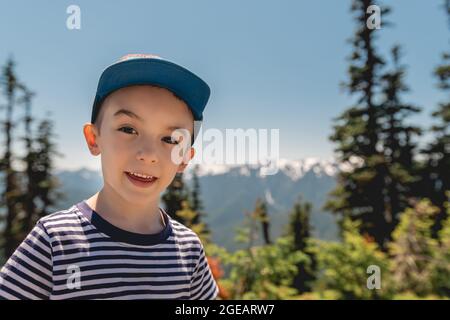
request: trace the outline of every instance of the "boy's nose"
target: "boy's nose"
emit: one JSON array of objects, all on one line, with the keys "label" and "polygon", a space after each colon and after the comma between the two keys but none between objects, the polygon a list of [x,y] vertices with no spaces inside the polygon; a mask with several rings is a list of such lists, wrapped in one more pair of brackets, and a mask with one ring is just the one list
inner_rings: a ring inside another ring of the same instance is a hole
[{"label": "boy's nose", "polygon": [[156,163],[158,160],[156,153],[152,148],[142,148],[137,152],[137,156],[136,154],[138,160],[143,161],[150,163]]}]

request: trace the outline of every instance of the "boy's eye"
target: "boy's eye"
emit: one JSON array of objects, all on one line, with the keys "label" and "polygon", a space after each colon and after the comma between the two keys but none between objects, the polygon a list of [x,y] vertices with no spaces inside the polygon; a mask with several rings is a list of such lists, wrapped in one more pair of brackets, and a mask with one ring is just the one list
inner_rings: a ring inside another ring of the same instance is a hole
[{"label": "boy's eye", "polygon": [[171,139],[173,138],[169,136],[165,137],[162,139],[170,144],[178,144],[179,142],[175,140]]},{"label": "boy's eye", "polygon": [[130,133],[130,131],[135,131],[133,128],[127,126],[123,127],[122,127],[117,130],[120,131],[127,133],[127,134],[132,134],[132,132]]}]

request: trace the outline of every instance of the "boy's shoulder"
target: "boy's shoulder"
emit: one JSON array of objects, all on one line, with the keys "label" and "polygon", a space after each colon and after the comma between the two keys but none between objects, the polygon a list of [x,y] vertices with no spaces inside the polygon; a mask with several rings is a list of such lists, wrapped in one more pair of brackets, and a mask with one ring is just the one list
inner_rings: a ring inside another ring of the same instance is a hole
[{"label": "boy's shoulder", "polygon": [[80,213],[76,205],[76,203],[68,208],[59,210],[44,216],[40,218],[37,222],[37,224],[40,224],[45,227],[48,226],[59,223],[64,223],[64,222],[68,223],[72,222],[73,223],[77,221],[80,221]]},{"label": "boy's shoulder", "polygon": [[82,232],[91,229],[89,221],[86,220],[78,209],[76,203],[68,208],[55,211],[40,218],[36,223],[36,227],[42,230],[47,234],[50,239],[56,240],[62,236],[66,236],[71,233]]}]

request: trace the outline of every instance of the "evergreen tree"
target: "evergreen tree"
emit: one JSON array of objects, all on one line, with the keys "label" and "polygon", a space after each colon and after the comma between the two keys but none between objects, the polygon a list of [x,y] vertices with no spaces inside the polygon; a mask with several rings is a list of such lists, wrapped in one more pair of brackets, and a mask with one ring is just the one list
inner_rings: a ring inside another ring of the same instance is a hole
[{"label": "evergreen tree", "polygon": [[304,293],[310,291],[312,288],[312,284],[315,277],[314,275],[316,267],[316,260],[314,255],[308,248],[311,235],[310,216],[311,208],[311,204],[308,202],[302,205],[300,199],[295,203],[289,218],[288,233],[293,239],[293,252],[299,251],[304,253],[308,257],[308,261],[297,264],[297,273],[293,280],[293,287],[297,289],[299,293]]},{"label": "evergreen tree", "polygon": [[[368,7],[373,4],[367,0],[353,0],[352,11],[356,13],[358,28],[352,42],[354,51],[350,58],[351,64],[349,70],[350,80],[346,87],[351,94],[358,97],[357,104],[346,111],[336,119],[335,133],[329,138],[338,144],[336,151],[340,161],[350,165],[349,170],[341,171],[338,176],[338,185],[331,194],[331,199],[326,203],[325,208],[344,217],[360,221],[361,232],[373,238],[383,250],[387,250],[386,245],[391,239],[391,234],[398,222],[399,215],[407,205],[407,199],[413,195],[413,184],[418,178],[416,166],[413,160],[415,145],[412,138],[420,133],[420,128],[405,125],[405,119],[413,113],[418,112],[419,108],[401,102],[401,94],[408,90],[403,81],[405,70],[399,63],[400,55],[399,46],[392,48],[393,68],[387,72],[383,72],[386,63],[376,51],[374,42],[376,29],[371,29],[366,26]],[[383,8],[381,12],[383,16],[383,27],[388,24],[385,20],[385,15],[389,12],[389,8]]]},{"label": "evergreen tree", "polygon": [[4,175],[5,186],[1,196],[1,207],[6,207],[6,212],[1,215],[4,222],[3,241],[1,245],[4,251],[4,258],[8,258],[14,251],[21,240],[20,227],[17,223],[17,219],[19,218],[20,204],[19,200],[21,196],[18,175],[13,165],[14,159],[12,152],[12,144],[13,130],[16,125],[13,119],[14,108],[17,103],[17,93],[19,84],[15,72],[15,64],[13,60],[9,59],[3,68],[1,78],[1,87],[6,97],[6,118],[4,122],[4,130],[6,137],[4,154],[1,160],[1,171]]},{"label": "evergreen tree", "polygon": [[271,244],[270,235],[270,223],[268,214],[267,209],[267,205],[265,201],[264,201],[260,198],[258,198],[256,202],[254,214],[255,218],[261,223],[261,226],[264,243],[267,245]]},{"label": "evergreen tree", "polygon": [[23,85],[19,85],[23,95],[19,101],[24,104],[25,110],[24,122],[25,124],[25,135],[23,139],[25,143],[25,147],[26,153],[24,159],[26,167],[25,171],[27,179],[26,184],[26,191],[22,194],[23,198],[19,200],[23,205],[24,214],[21,223],[20,221],[21,237],[23,239],[31,229],[37,219],[37,209],[35,201],[36,200],[37,180],[33,170],[32,164],[36,158],[36,154],[32,146],[33,142],[31,124],[33,120],[31,114],[31,101],[34,93]]},{"label": "evergreen tree", "polygon": [[[356,15],[355,19],[358,26],[355,36],[352,40],[353,52],[350,58],[351,63],[349,69],[350,81],[345,86],[350,94],[358,96],[357,104],[346,111],[336,119],[337,123],[334,127],[335,133],[329,138],[334,142],[338,143],[337,152],[339,161],[351,164],[351,170],[341,171],[338,177],[338,187],[330,194],[333,198],[326,203],[325,208],[344,217],[348,216],[362,221],[361,229],[374,237],[381,246],[388,237],[388,223],[385,217],[383,188],[386,169],[383,153],[378,149],[380,143],[379,139],[380,129],[379,120],[380,112],[375,101],[375,97],[380,80],[380,69],[385,63],[375,50],[374,42],[376,30],[367,28],[366,23],[368,16],[367,9],[372,3],[368,0],[353,0],[351,9]],[[383,18],[388,11],[385,7],[382,11]]]},{"label": "evergreen tree", "polygon": [[182,217],[178,216],[177,212],[182,210],[182,201],[188,201],[188,197],[189,195],[183,180],[183,173],[177,173],[171,184],[168,187],[162,198],[165,205],[165,208],[168,214],[174,219],[178,221],[183,224],[186,224],[186,221]]},{"label": "evergreen tree", "polygon": [[[446,193],[450,188],[450,175],[449,173],[450,163],[450,70],[450,51],[443,54],[443,63],[435,69],[435,75],[438,79],[438,87],[447,94],[447,99],[439,105],[438,109],[431,114],[436,119],[437,123],[432,126],[431,131],[434,135],[435,139],[422,150],[422,153],[425,157],[425,163],[422,169],[422,180],[418,187],[417,193],[422,196],[430,199],[439,209],[433,228],[433,237],[437,238],[439,230],[442,228],[442,223],[448,215],[444,203],[449,199]],[[445,8],[448,15],[450,28],[450,0],[445,1]]]},{"label": "evergreen tree", "polygon": [[200,185],[198,173],[199,169],[199,165],[195,165],[192,171],[192,189],[190,195],[190,203],[191,209],[195,212],[195,216],[193,218],[192,224],[197,225],[202,225],[202,229],[203,229],[205,234],[211,234],[207,224],[202,220],[205,216],[203,204],[201,200],[200,193],[201,195],[200,189]]},{"label": "evergreen tree", "polygon": [[48,214],[54,210],[56,204],[66,196],[62,192],[58,191],[60,184],[53,172],[54,170],[54,158],[64,156],[56,150],[56,145],[53,141],[53,122],[48,119],[43,119],[39,123],[35,140],[35,147],[32,152],[33,156],[33,161],[29,164],[32,167],[31,174],[33,176],[35,192],[37,201],[41,203],[37,210],[36,215],[32,219],[32,224],[36,223],[36,220]]},{"label": "evergreen tree", "polygon": [[[41,122],[37,131],[37,138],[33,136],[32,124],[33,120],[31,113],[32,98],[34,94],[23,84],[18,82],[14,70],[14,62],[10,59],[3,70],[2,85],[6,88],[5,92],[8,100],[8,111],[6,123],[6,152],[2,162],[2,168],[6,173],[6,190],[13,190],[4,194],[2,205],[7,207],[6,222],[4,226],[3,237],[4,258],[8,258],[32,228],[39,218],[47,214],[50,207],[55,205],[56,199],[60,199],[63,195],[55,190],[58,183],[52,175],[53,165],[53,155],[61,155],[56,152],[54,143],[52,141],[53,134],[51,121],[46,119]],[[16,158],[12,153],[13,131],[14,126],[12,116],[13,106],[24,104],[25,114],[19,121],[24,123],[25,135],[19,139],[25,143],[25,155]],[[22,163],[26,169],[19,171],[12,168],[15,160]]]},{"label": "evergreen tree", "polygon": [[390,235],[398,223],[399,216],[408,206],[408,199],[414,195],[413,187],[415,182],[420,179],[418,174],[417,165],[413,158],[415,152],[416,144],[412,142],[413,135],[420,135],[422,131],[418,127],[410,125],[405,125],[405,119],[412,114],[420,111],[420,109],[412,105],[401,102],[401,94],[408,91],[407,87],[404,83],[405,68],[400,63],[400,46],[394,46],[391,51],[392,55],[393,66],[392,70],[385,72],[382,77],[382,92],[383,96],[382,107],[383,114],[381,118],[382,128],[381,135],[383,142],[386,165],[386,171],[384,196],[385,202],[385,217],[388,217],[389,228],[387,231]]}]

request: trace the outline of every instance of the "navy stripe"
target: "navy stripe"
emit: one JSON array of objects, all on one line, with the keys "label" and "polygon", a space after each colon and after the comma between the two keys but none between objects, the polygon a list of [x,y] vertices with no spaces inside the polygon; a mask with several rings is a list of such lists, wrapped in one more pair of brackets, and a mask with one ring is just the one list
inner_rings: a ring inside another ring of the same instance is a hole
[{"label": "navy stripe", "polygon": [[[66,299],[68,300],[89,299],[105,299],[120,298],[124,296],[131,295],[146,295],[147,297],[139,298],[142,299],[156,299],[154,298],[149,298],[148,295],[150,293],[146,290],[126,290],[122,291],[109,293],[98,294],[82,295],[69,298]],[[180,296],[182,297],[173,298],[171,299],[181,300],[185,300],[189,298],[189,296]],[[165,297],[158,298],[163,300],[168,299]],[[171,291],[166,293],[170,294],[175,292]],[[180,290],[181,293],[184,290]]]},{"label": "navy stripe", "polygon": [[[53,257],[63,255],[67,255],[80,252],[87,252],[110,251],[124,251],[132,253],[133,252],[149,252],[149,248],[126,248],[122,246],[103,246],[105,247],[97,246],[99,247],[81,248],[83,247],[71,249],[55,250],[53,253]],[[159,253],[185,252],[193,251],[196,252],[201,250],[201,247],[196,247],[180,248],[174,247],[172,248],[152,248],[150,252]]]},{"label": "navy stripe", "polygon": [[[162,288],[166,286],[168,287],[176,285],[186,285],[186,288],[176,289],[141,289],[150,294],[155,294],[176,293],[185,292],[188,287],[188,283],[180,281],[162,281],[158,282],[152,281],[142,281],[138,282],[134,281],[116,281],[118,282],[102,283],[90,285],[81,285],[81,287],[84,291],[93,290],[111,289],[114,288],[132,286],[142,286],[146,285],[159,286]],[[73,292],[77,290],[67,288],[63,290],[56,290],[52,293],[55,295],[61,295]]]},{"label": "navy stripe", "polygon": [[[74,244],[96,243],[102,242],[111,243],[118,243],[112,239],[108,237],[98,237],[100,238],[80,239],[60,240],[52,242],[52,247],[59,246]],[[195,244],[194,240],[190,241],[183,241],[167,240],[160,243],[161,244],[176,244],[180,245]]]},{"label": "navy stripe", "polygon": [[[120,277],[123,278],[137,278],[142,277],[140,278],[156,277],[154,276],[161,277],[189,277],[190,274],[186,272],[171,272],[169,273],[165,272],[155,273],[157,272],[135,273],[122,273],[116,272],[118,273],[97,274],[87,275],[82,275],[80,281],[96,280],[100,280]],[[55,286],[67,283],[67,279],[60,280],[55,280],[54,282]]]},{"label": "navy stripe", "polygon": [[152,261],[169,260],[181,260],[179,259],[194,260],[196,261],[200,258],[197,256],[185,256],[181,257],[177,255],[169,256],[163,256],[145,255],[147,256],[127,255],[122,254],[118,255],[102,255],[88,256],[78,257],[70,259],[60,260],[54,261],[53,265],[55,266],[67,264],[75,264],[81,262],[104,260],[124,259],[145,261],[148,260]]},{"label": "navy stripe", "polygon": [[[120,263],[116,264],[98,264],[83,266],[79,267],[81,272],[86,271],[96,270],[109,269],[132,268],[140,270],[141,269],[155,269],[162,268],[160,269],[169,268],[187,268],[194,267],[196,263],[176,264],[135,264]],[[67,274],[67,270],[54,270],[53,274],[56,276],[58,275]]]}]

